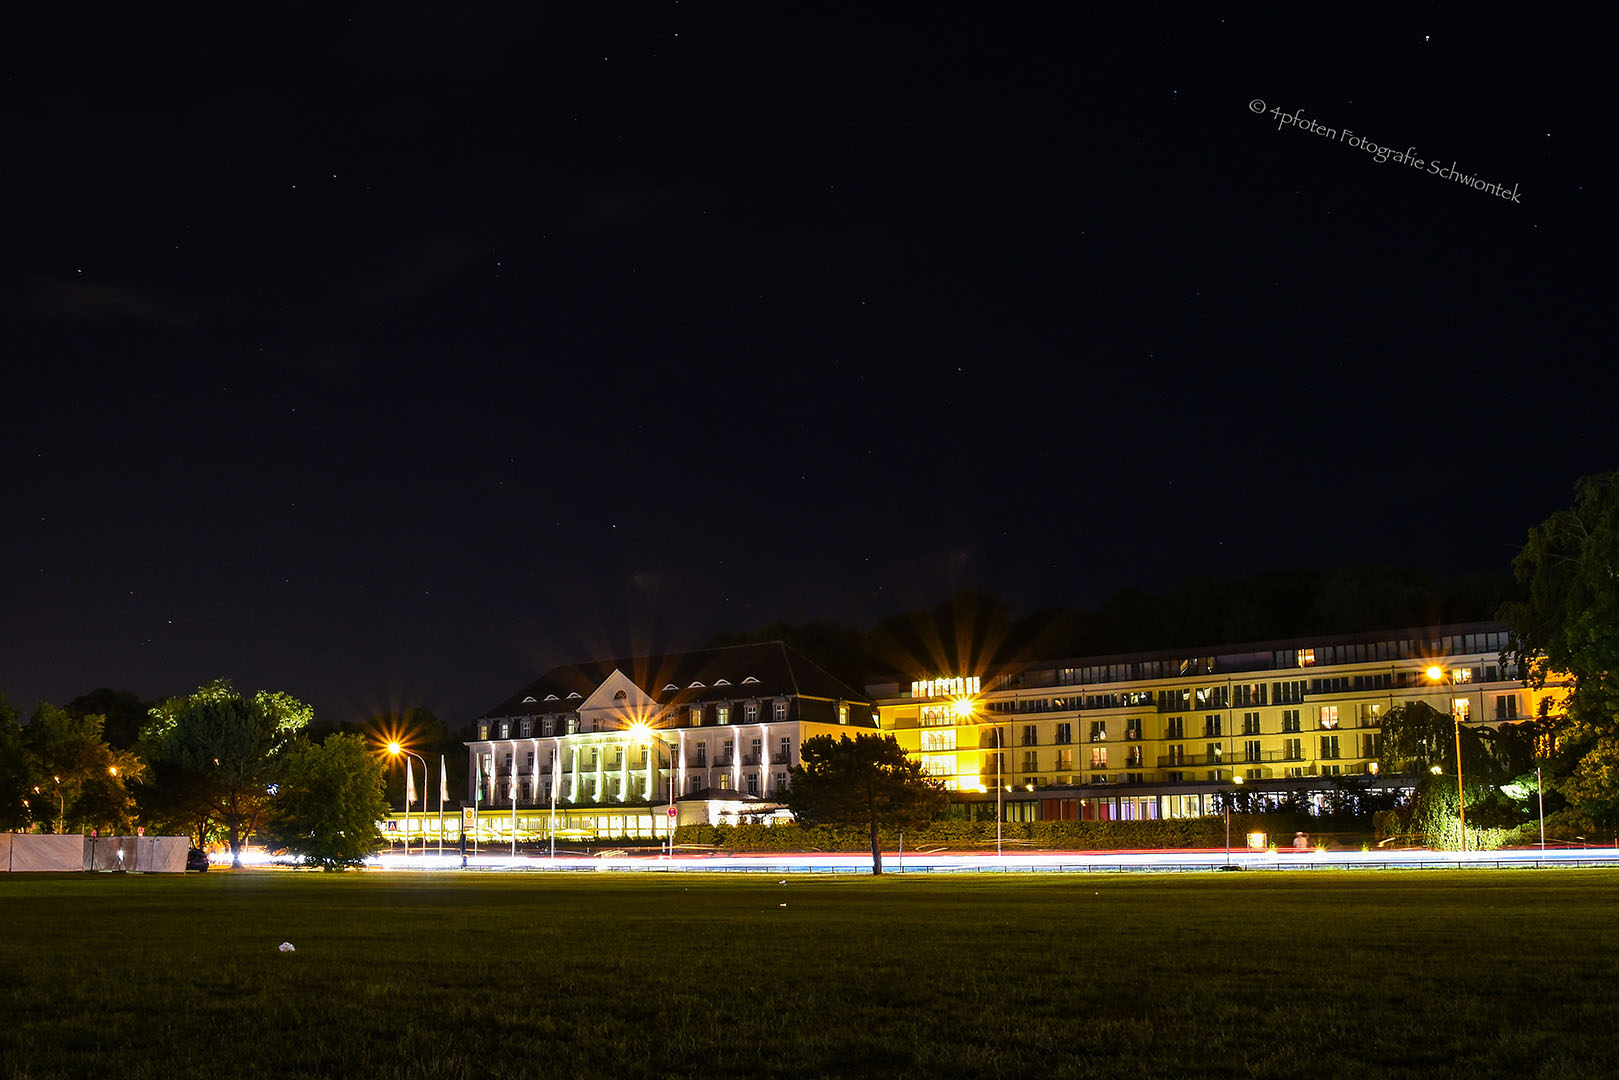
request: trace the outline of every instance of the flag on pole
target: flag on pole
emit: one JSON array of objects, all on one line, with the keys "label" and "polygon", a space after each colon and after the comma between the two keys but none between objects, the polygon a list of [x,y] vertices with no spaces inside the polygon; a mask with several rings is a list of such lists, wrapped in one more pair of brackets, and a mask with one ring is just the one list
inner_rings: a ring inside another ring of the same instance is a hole
[{"label": "flag on pole", "polygon": [[416,791],[414,782],[412,765],[411,761],[407,757],[406,787],[406,803],[407,807],[416,800]]},{"label": "flag on pole", "polygon": [[450,799],[448,787],[447,774],[445,763],[445,757],[441,753],[441,784],[440,799],[441,805]]}]

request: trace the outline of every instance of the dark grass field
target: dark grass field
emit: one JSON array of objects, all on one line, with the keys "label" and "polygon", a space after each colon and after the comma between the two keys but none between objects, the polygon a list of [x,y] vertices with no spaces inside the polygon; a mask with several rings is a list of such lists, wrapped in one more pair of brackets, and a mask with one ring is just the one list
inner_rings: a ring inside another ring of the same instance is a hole
[{"label": "dark grass field", "polygon": [[218,872],[184,876],[84,875],[1,878],[4,1077],[374,1076],[463,1078],[668,1076],[773,1078],[851,1075],[985,1077],[1307,1076],[1610,1077],[1619,1072],[1618,871],[1588,870],[788,878],[633,873],[441,874]]}]

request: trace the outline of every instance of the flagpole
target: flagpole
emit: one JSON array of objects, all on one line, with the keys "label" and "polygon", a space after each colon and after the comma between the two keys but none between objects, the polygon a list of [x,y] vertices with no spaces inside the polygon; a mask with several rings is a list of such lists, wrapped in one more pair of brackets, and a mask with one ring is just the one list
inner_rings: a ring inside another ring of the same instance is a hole
[{"label": "flagpole", "polygon": [[447,786],[447,777],[445,756],[441,753],[441,785],[438,815],[438,855],[442,859],[443,833],[443,811]]}]

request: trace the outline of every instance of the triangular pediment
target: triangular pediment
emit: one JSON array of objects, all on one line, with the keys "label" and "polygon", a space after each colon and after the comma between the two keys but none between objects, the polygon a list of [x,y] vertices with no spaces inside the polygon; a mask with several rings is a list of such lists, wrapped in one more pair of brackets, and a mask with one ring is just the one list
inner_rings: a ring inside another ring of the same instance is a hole
[{"label": "triangular pediment", "polygon": [[[649,721],[657,710],[656,701],[620,670],[616,669],[578,706],[582,730],[610,730],[628,726],[638,721]],[[583,723],[587,717],[600,722],[596,724]]]}]

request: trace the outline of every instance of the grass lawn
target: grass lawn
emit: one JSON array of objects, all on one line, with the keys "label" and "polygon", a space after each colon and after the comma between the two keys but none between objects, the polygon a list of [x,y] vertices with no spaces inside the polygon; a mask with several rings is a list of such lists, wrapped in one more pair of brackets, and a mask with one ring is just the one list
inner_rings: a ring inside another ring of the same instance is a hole
[{"label": "grass lawn", "polygon": [[4,1077],[376,1076],[467,1077],[681,1076],[771,1078],[848,1075],[986,1077],[1306,1076],[1609,1077],[1619,1070],[1619,984],[1614,920],[1619,871],[1587,870],[843,877],[772,877],[654,873],[442,874],[223,872],[182,876],[89,875],[1,876],[0,1053]]}]

